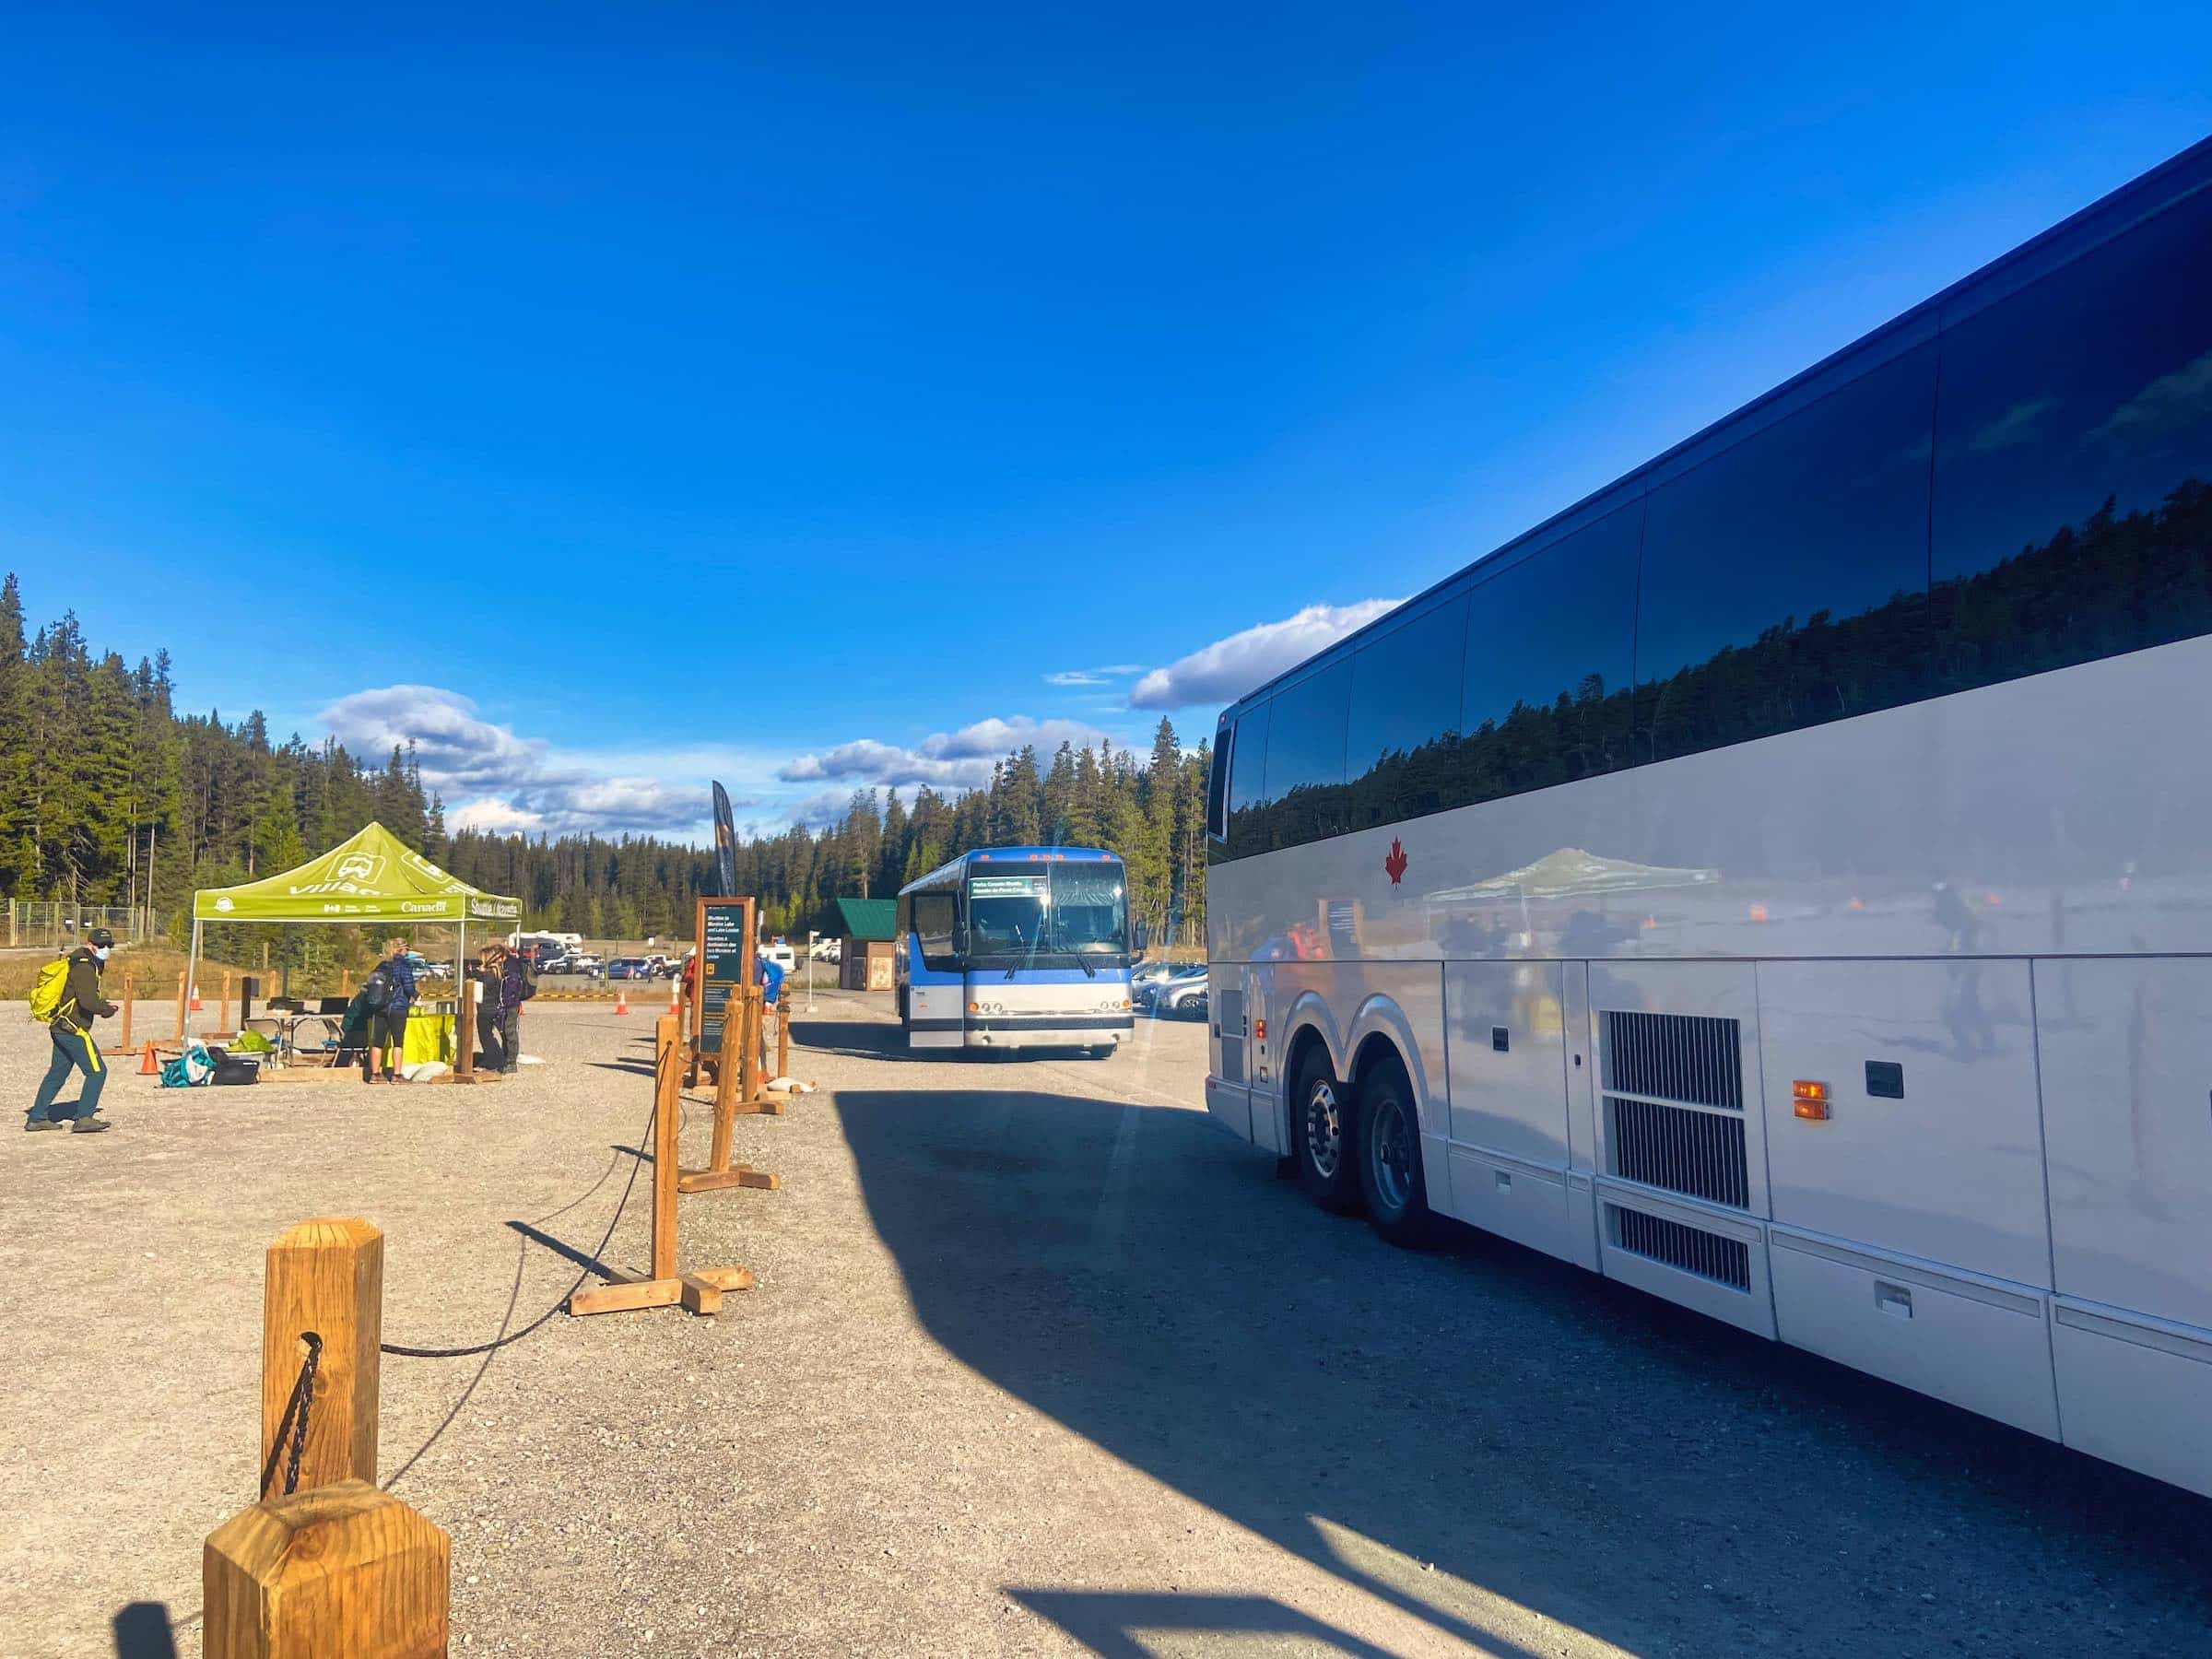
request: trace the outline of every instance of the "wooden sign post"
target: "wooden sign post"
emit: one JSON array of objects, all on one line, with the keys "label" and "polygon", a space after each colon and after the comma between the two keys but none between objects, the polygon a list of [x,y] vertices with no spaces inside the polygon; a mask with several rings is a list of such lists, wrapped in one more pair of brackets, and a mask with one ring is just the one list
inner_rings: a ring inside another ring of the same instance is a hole
[{"label": "wooden sign post", "polygon": [[656,1024],[655,1104],[653,1120],[653,1194],[650,1273],[639,1274],[613,1270],[606,1285],[572,1294],[567,1310],[573,1316],[678,1304],[700,1316],[718,1312],[724,1293],[753,1288],[750,1271],[741,1266],[678,1271],[677,1240],[677,1205],[678,1191],[678,1130],[682,1048],[680,1018],[665,1015]]},{"label": "wooden sign post", "polygon": [[176,1000],[177,1014],[176,1033],[176,1042],[180,1047],[183,1044],[186,1034],[187,995],[187,972],[181,971],[179,975]]}]

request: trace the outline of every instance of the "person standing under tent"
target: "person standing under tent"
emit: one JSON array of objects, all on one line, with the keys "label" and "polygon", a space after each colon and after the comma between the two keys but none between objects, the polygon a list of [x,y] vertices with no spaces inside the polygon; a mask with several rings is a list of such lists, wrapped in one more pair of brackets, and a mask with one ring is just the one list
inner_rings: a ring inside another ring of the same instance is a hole
[{"label": "person standing under tent", "polygon": [[[84,1072],[84,1081],[69,1128],[76,1134],[105,1132],[112,1124],[97,1115],[108,1072],[90,1030],[95,1018],[115,1016],[119,1008],[105,999],[100,977],[114,940],[108,929],[94,928],[84,944],[67,957],[65,971],[48,1025],[53,1053],[47,1072],[38,1088],[25,1124],[27,1132],[52,1131],[63,1126],[52,1114],[57,1094],[73,1069]],[[33,992],[34,1015],[43,1013]]]},{"label": "person standing under tent", "polygon": [[482,1069],[501,1072],[510,1069],[508,1053],[503,1041],[505,1027],[505,962],[508,953],[496,944],[484,948],[477,964],[468,969],[468,978],[478,986],[476,1018],[476,1034]]},{"label": "person standing under tent", "polygon": [[521,1053],[520,1021],[524,1004],[535,995],[537,988],[535,971],[529,959],[518,952],[504,952],[501,966],[502,989],[500,1038],[503,1056],[502,1072],[512,1075],[518,1071]]},{"label": "person standing under tent", "polygon": [[382,1007],[375,1013],[371,1029],[371,1042],[365,1073],[366,1080],[374,1081],[380,1059],[383,1082],[397,1082],[397,1067],[405,1061],[406,1025],[416,994],[416,975],[405,938],[391,939],[388,956],[376,971],[385,976],[388,991]]}]

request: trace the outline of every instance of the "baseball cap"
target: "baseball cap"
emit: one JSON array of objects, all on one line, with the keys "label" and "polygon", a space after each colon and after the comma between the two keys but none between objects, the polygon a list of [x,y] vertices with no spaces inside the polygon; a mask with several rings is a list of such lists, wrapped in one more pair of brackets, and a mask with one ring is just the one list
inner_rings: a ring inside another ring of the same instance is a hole
[{"label": "baseball cap", "polygon": [[88,943],[94,947],[112,947],[115,942],[111,931],[104,927],[96,927],[90,931],[87,936]]}]

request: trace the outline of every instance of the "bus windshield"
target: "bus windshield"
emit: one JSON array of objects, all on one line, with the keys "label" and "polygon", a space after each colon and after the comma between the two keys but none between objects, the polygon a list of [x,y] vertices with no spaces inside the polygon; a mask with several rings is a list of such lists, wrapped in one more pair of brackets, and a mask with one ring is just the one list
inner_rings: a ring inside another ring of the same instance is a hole
[{"label": "bus windshield", "polygon": [[1127,933],[1124,879],[1121,865],[1101,862],[1054,865],[1046,869],[1017,874],[974,874],[968,879],[967,958],[970,967],[1064,966],[1070,958],[1088,966],[1116,965],[1125,959]]}]

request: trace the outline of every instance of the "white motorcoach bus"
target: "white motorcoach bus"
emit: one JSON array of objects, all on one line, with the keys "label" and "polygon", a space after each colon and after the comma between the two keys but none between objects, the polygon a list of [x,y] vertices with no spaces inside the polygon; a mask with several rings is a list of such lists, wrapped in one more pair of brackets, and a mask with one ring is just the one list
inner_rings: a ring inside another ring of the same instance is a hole
[{"label": "white motorcoach bus", "polygon": [[1213,1028],[1206,1105],[1224,1126],[1294,1163],[1310,1194],[1408,1242],[1445,1215],[1727,1321],[2197,1491],[2212,1495],[2212,143],[2154,171],[1248,696],[1222,715],[1212,756],[1208,922]]},{"label": "white motorcoach bus", "polygon": [[1017,846],[968,852],[904,887],[896,899],[894,993],[910,1047],[1005,1052],[1077,1046],[1102,1059],[1125,1041],[1133,1031],[1125,868],[1118,854],[1094,847]]}]

